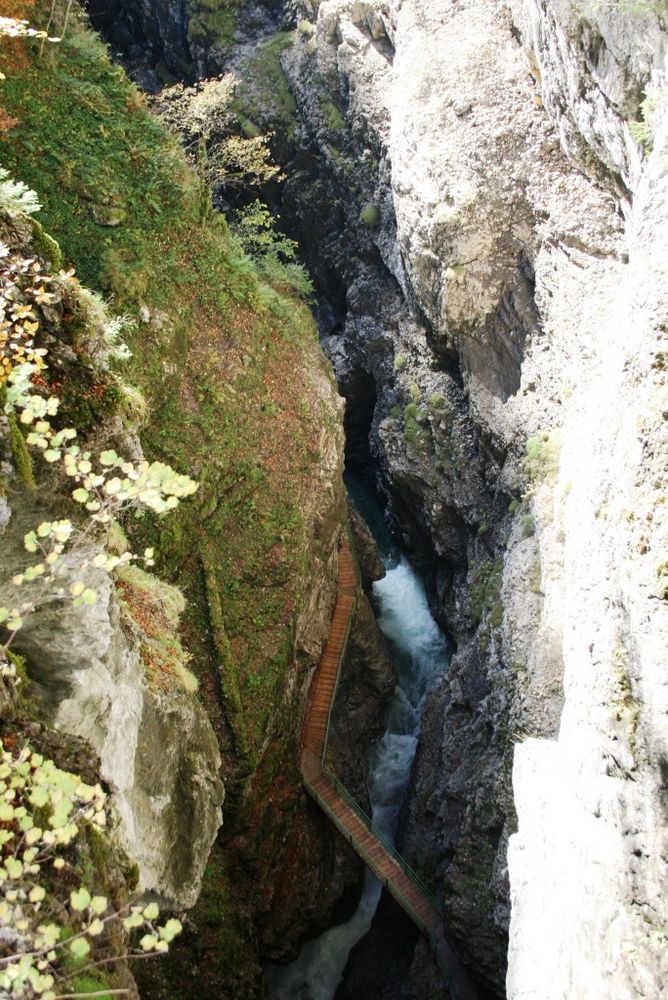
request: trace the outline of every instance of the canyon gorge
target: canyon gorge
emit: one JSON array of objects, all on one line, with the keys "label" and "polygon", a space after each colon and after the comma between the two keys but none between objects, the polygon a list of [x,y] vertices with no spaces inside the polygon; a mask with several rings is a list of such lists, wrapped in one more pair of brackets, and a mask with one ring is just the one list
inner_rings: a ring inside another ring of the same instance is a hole
[{"label": "canyon gorge", "polygon": [[[329,725],[328,761],[358,805],[375,818],[391,803],[387,834],[442,907],[444,927],[479,997],[515,1000],[654,1000],[668,988],[668,687],[664,670],[668,630],[668,4],[658,0],[91,0],[86,5],[5,1],[0,12],[60,37],[55,43],[0,37],[0,165],[37,195],[40,212],[0,191],[0,239],[12,261],[38,261],[60,277],[40,313],[36,340],[49,354],[37,391],[52,393],[90,452],[166,463],[200,484],[169,516],[121,516],[105,538],[90,532],[17,632],[10,647],[22,684],[0,684],[0,732],[5,746],[30,746],[107,790],[111,811],[108,855],[81,867],[110,897],[154,899],[183,923],[183,932],[155,962],[120,960],[98,987],[152,1000],[451,1000],[430,945],[306,793],[299,768],[299,740],[310,686],[330,630],[342,540],[352,532],[362,581]],[[16,576],[26,572],[25,532],[46,519],[73,515],[64,476],[28,452],[9,402],[0,423],[0,605],[12,607]],[[145,571],[133,562],[110,571],[100,553],[138,551],[155,550]],[[62,600],[84,575],[98,597],[92,605]],[[424,639],[428,664],[409,696],[404,662],[415,665]],[[339,937],[338,958],[325,977],[313,963]],[[411,723],[397,722],[397,698],[411,701]],[[127,356],[113,360],[119,330]]]}]

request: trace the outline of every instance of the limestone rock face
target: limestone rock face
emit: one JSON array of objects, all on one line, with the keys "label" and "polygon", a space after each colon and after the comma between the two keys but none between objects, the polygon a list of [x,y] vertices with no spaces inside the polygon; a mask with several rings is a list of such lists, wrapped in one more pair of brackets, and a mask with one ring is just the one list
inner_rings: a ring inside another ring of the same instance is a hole
[{"label": "limestone rock face", "polygon": [[629,125],[641,117],[640,100],[651,95],[660,84],[668,43],[665,28],[665,12],[661,3],[600,4],[591,0],[581,3],[565,0],[511,0],[510,5],[514,22],[520,32],[542,100],[559,133],[560,144],[572,162],[616,192],[628,196],[636,187],[642,173],[642,160]]},{"label": "limestone rock face", "polygon": [[[198,895],[209,850],[220,825],[223,787],[219,777],[220,757],[213,729],[197,698],[180,688],[161,690],[148,680],[140,657],[139,642],[121,626],[119,602],[111,579],[103,570],[81,569],[81,561],[95,555],[97,550],[84,548],[71,558],[18,633],[12,647],[25,658],[39,715],[60,731],[84,738],[100,756],[100,777],[108,783],[117,820],[117,834],[130,859],[139,865],[140,889],[155,893],[173,907],[191,907]],[[44,519],[45,510],[22,495],[2,536],[3,560],[0,590],[3,602],[15,598],[10,577],[25,565],[26,554],[20,543],[24,533]],[[69,584],[83,576],[99,597],[94,605],[75,607],[68,593]]]},{"label": "limestone rock face", "polygon": [[348,506],[349,520],[361,573],[365,584],[384,578],[386,573],[385,568],[380,557],[374,538],[361,516],[349,502]]},{"label": "limestone rock face", "polygon": [[[530,737],[577,744],[576,763],[605,782],[616,767],[632,775],[612,796],[635,816],[638,784],[649,802],[642,847],[620,878],[613,863],[573,888],[574,920],[586,889],[614,898],[639,955],[653,951],[658,924],[631,919],[632,906],[652,909],[660,866],[661,693],[651,636],[661,634],[663,452],[665,280],[662,93],[666,31],[650,3],[641,12],[598,4],[512,2],[366,4],[329,0],[319,5],[314,33],[300,32],[283,59],[298,105],[303,142],[318,152],[319,171],[310,191],[288,180],[285,203],[304,217],[319,213],[328,269],[313,261],[331,308],[320,311],[327,347],[353,415],[347,420],[352,456],[363,463],[365,433],[402,540],[428,570],[442,619],[458,644],[449,674],[429,696],[403,835],[404,848],[442,893],[449,922],[466,958],[491,989],[503,993],[510,910],[507,848],[517,822],[511,780],[514,747]],[[556,886],[541,860],[521,776],[540,766],[522,749],[515,791],[521,821],[510,873],[514,881],[510,995],[543,997],[545,986],[531,961],[533,906]],[[570,995],[585,954],[546,927],[542,947],[571,950],[552,996]],[[616,981],[605,979],[616,941],[613,931],[600,959],[600,997],[615,995]],[[630,123],[647,117],[656,152],[645,155]],[[566,850],[569,831],[550,814],[551,829]],[[611,818],[610,831],[621,838],[623,822]],[[602,930],[584,921],[593,942]]]},{"label": "limestone rock face", "polygon": [[[666,340],[668,254],[664,235],[668,218],[668,184],[665,168],[667,116],[664,98],[659,98],[651,116],[652,146],[636,174],[627,174],[632,193],[625,232],[628,256],[613,287],[587,286],[588,372],[580,374],[563,418],[559,469],[552,492],[554,519],[561,535],[546,552],[561,552],[561,571],[546,566],[544,590],[561,602],[565,704],[556,741],[529,740],[516,749],[513,782],[520,829],[510,842],[509,861],[513,910],[511,925],[508,988],[509,996],[557,998],[579,989],[585,997],[661,996],[668,986],[668,967],[659,929],[665,922],[666,847],[668,838],[665,810],[666,692],[660,663],[668,629],[665,574],[668,529],[664,509],[664,479],[668,449],[668,392],[663,362]],[[638,80],[664,91],[666,38],[648,12],[629,22],[602,21],[599,87],[610,94],[624,68],[626,95]],[[545,60],[544,85],[554,91],[568,74],[581,94],[587,87],[583,65],[567,47],[559,68]],[[564,103],[564,116],[578,117],[572,94]],[[614,134],[604,140],[609,158],[619,150]],[[589,26],[575,40],[575,51],[581,53]],[[548,19],[544,27],[545,45],[554,26]],[[547,928],[563,929],[550,939]]]}]

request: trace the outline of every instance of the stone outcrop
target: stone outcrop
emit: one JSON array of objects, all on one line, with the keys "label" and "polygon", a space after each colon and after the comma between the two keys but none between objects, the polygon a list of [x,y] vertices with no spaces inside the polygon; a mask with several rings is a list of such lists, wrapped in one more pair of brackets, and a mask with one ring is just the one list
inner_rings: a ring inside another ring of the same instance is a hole
[{"label": "stone outcrop", "polygon": [[384,733],[383,709],[391,699],[396,683],[396,674],[387,643],[378,627],[373,610],[366,596],[362,595],[353,624],[332,712],[329,751],[328,755],[331,766],[341,777],[354,799],[369,813],[368,784],[372,751]]},{"label": "stone outcrop", "polygon": [[[221,806],[224,795],[216,737],[205,711],[195,695],[196,680],[187,670],[178,638],[178,617],[184,603],[179,592],[147,573],[131,568],[147,591],[142,613],[155,615],[173,648],[176,674],[152,674],[143,652],[148,638],[127,613],[115,580],[103,569],[90,564],[103,550],[99,536],[78,521],[81,509],[66,499],[65,484],[51,465],[30,458],[25,443],[18,450],[4,414],[0,426],[0,482],[4,493],[1,526],[0,604],[12,608],[23,596],[34,603],[10,647],[24,659],[29,695],[22,699],[19,687],[19,709],[39,726],[43,722],[64,734],[82,739],[99,759],[93,771],[109,787],[117,840],[138,872],[138,887],[174,907],[191,907],[199,893],[209,852],[222,821]],[[108,349],[105,324],[110,320],[102,304],[80,285],[53,284],[53,293],[40,314],[39,344],[48,352],[49,368],[60,376],[60,387],[70,379],[84,398],[89,386],[80,377],[104,379]],[[21,592],[13,579],[38,559],[25,550],[24,536],[39,524],[66,516],[75,524],[74,535],[54,573],[24,584]],[[2,212],[2,237],[18,260],[58,247],[29,218]],[[132,462],[144,459],[138,439],[118,415],[107,414],[106,422],[86,438],[92,449],[114,446]],[[76,347],[85,349],[85,366],[74,349],[66,318],[76,309],[85,320]],[[69,588],[81,579],[95,592],[94,604],[73,601]]]},{"label": "stone outcrop", "polygon": [[561,147],[574,164],[622,197],[628,198],[635,190],[642,174],[643,158],[630,124],[641,119],[641,102],[659,87],[668,44],[665,27],[665,5],[660,2],[606,4],[588,0],[579,4],[569,0],[511,0],[509,5],[529,60],[532,74],[540,90],[540,98],[558,131]]},{"label": "stone outcrop", "polygon": [[[129,857],[139,865],[139,888],[156,894],[171,906],[190,907],[196,901],[210,848],[221,822],[222,784],[219,777],[220,758],[215,736],[205,712],[194,696],[175,683],[162,690],[148,677],[140,655],[140,640],[122,626],[120,605],[112,580],[103,570],[81,569],[82,560],[94,557],[99,549],[84,548],[63,569],[43,595],[37,610],[28,616],[12,647],[26,659],[34,712],[60,731],[85,739],[99,756],[99,776],[110,786],[118,836]],[[10,578],[25,567],[28,556],[21,544],[24,534],[50,515],[49,509],[16,492],[9,499],[15,511],[3,533],[2,601],[11,604],[14,589]],[[63,593],[83,574],[97,594],[96,604],[76,607]]]}]

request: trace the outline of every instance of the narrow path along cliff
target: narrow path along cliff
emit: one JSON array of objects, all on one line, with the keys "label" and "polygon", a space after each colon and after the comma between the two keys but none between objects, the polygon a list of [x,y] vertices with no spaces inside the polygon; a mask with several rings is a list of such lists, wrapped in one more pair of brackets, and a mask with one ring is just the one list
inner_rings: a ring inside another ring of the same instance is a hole
[{"label": "narrow path along cliff", "polygon": [[436,900],[419,877],[354,801],[326,764],[328,728],[340,670],[361,584],[350,537],[345,537],[339,559],[339,573],[336,599],[329,636],[311,686],[301,736],[300,766],[306,789],[385,887],[401,905],[431,942],[438,964],[453,1000],[475,1000],[478,994],[456,954],[447,942],[444,931],[442,912]]}]

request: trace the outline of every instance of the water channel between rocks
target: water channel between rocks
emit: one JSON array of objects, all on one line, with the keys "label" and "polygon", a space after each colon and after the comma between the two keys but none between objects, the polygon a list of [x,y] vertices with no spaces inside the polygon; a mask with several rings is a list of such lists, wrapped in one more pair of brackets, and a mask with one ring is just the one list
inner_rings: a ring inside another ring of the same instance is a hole
[{"label": "water channel between rocks", "polygon": [[[393,543],[377,501],[358,480],[346,477],[349,494],[373,533],[386,569],[386,576],[373,584],[372,599],[380,628],[391,647],[399,681],[386,713],[384,734],[372,754],[369,785],[373,821],[393,843],[401,806],[408,784],[417,744],[423,700],[431,679],[446,669],[449,661],[447,642],[430,613],[423,582]],[[342,977],[350,950],[368,931],[381,895],[381,885],[367,868],[360,904],[350,920],[327,930],[317,938],[305,944],[296,960],[287,966],[267,965],[265,974],[271,1000],[332,1000]]]}]

